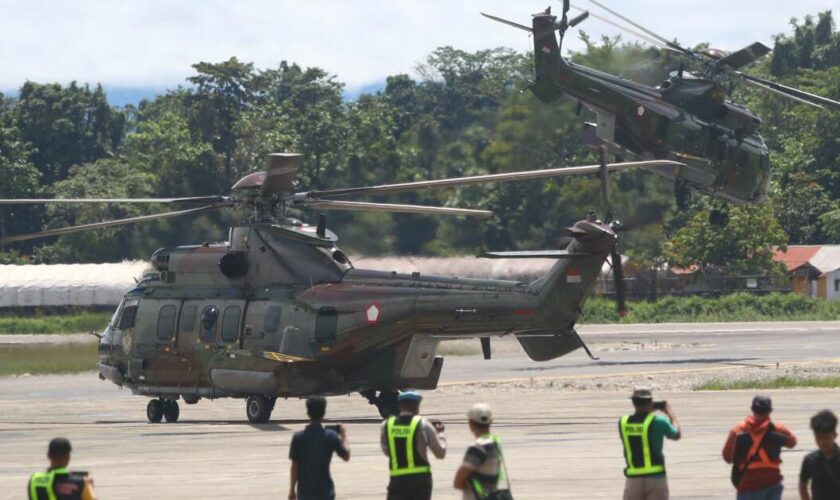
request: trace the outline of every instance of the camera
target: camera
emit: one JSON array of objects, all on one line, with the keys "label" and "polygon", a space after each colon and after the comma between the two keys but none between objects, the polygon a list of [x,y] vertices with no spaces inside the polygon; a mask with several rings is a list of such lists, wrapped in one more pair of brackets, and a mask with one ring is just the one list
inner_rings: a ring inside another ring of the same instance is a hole
[{"label": "camera", "polygon": [[653,403],[653,409],[655,410],[664,411],[667,404],[667,401],[658,401]]},{"label": "camera", "polygon": [[327,425],[326,424],[325,429],[331,430],[337,433],[338,434],[340,434],[341,430],[341,424],[336,424],[334,425]]}]

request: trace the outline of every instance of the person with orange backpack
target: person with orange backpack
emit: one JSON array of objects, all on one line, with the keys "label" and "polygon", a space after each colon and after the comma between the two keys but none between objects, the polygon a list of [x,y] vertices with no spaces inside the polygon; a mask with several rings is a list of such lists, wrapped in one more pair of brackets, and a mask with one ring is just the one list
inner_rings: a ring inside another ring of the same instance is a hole
[{"label": "person with orange backpack", "polygon": [[737,500],[780,500],[783,492],[782,475],[780,470],[781,458],[781,447],[792,448],[798,443],[795,435],[782,423],[771,422],[772,402],[769,396],[754,396],[751,407],[753,414],[735,426],[730,432],[722,451],[723,459],[732,465],[731,480],[737,491]]}]

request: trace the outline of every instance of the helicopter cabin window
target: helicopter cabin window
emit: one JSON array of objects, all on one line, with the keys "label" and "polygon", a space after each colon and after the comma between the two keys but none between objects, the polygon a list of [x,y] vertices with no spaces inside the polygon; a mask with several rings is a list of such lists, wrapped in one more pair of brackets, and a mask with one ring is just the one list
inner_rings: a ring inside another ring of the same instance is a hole
[{"label": "helicopter cabin window", "polygon": [[238,337],[241,309],[239,306],[230,306],[225,308],[222,325],[222,334],[221,332],[222,341],[227,342],[234,342]]},{"label": "helicopter cabin window", "polygon": [[138,305],[133,305],[125,308],[123,311],[120,319],[118,328],[121,330],[125,330],[134,327],[135,323],[136,316]]},{"label": "helicopter cabin window", "polygon": [[318,312],[316,320],[315,337],[316,342],[323,343],[329,343],[335,340],[337,329],[337,312],[335,308],[331,307],[322,307]]},{"label": "helicopter cabin window", "polygon": [[201,323],[200,339],[206,343],[213,342],[215,339],[215,328],[219,313],[218,307],[214,306],[208,306],[203,309],[201,317]]},{"label": "helicopter cabin window", "polygon": [[157,325],[157,336],[158,340],[167,341],[172,339],[175,329],[176,309],[174,305],[165,305],[159,310]]},{"label": "helicopter cabin window", "polygon": [[265,333],[274,333],[278,330],[280,322],[281,314],[281,306],[269,306],[266,310],[265,314],[264,323],[264,329]]},{"label": "helicopter cabin window", "polygon": [[194,330],[197,311],[197,307],[194,305],[187,305],[182,308],[179,329],[179,331],[184,332],[190,332]]}]

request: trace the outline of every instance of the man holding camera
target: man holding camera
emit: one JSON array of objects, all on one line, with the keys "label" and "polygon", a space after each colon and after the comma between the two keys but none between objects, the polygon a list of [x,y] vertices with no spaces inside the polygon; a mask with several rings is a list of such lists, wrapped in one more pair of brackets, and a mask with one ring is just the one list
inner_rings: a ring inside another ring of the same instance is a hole
[{"label": "man holding camera", "polygon": [[[635,410],[633,414],[623,416],[619,422],[619,430],[623,445],[626,464],[624,471],[626,478],[623,500],[667,500],[669,496],[663,450],[664,438],[679,440],[681,436],[681,431],[676,417],[667,402],[654,402],[650,389],[635,389],[631,398]],[[656,409],[662,411],[664,415],[655,415]]]},{"label": "man holding camera", "polygon": [[380,442],[382,451],[389,459],[390,479],[387,492],[387,500],[427,500],[431,499],[433,483],[427,449],[431,451],[437,459],[444,459],[446,454],[446,440],[443,434],[445,425],[439,421],[430,421],[419,415],[422,396],[414,391],[400,393],[398,398],[399,415],[390,417],[383,422]]},{"label": "man holding camera", "polygon": [[343,425],[324,427],[322,423],[326,408],[326,398],[314,396],[307,399],[306,406],[310,422],[304,430],[294,434],[291,443],[289,457],[292,462],[290,474],[291,478],[290,491],[288,498],[292,500],[331,500],[335,498],[334,484],[330,474],[330,462],[334,452],[346,462],[350,460],[350,451],[345,429]]}]

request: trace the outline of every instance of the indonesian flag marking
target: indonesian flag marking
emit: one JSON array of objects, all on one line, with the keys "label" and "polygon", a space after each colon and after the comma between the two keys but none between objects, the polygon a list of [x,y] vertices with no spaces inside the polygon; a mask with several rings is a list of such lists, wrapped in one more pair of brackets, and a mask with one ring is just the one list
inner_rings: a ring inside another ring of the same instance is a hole
[{"label": "indonesian flag marking", "polygon": [[582,277],[580,271],[576,269],[572,268],[566,268],[565,275],[567,283],[581,283]]},{"label": "indonesian flag marking", "polygon": [[367,306],[365,310],[365,314],[368,324],[373,324],[378,322],[381,312],[381,307],[376,301]]}]

